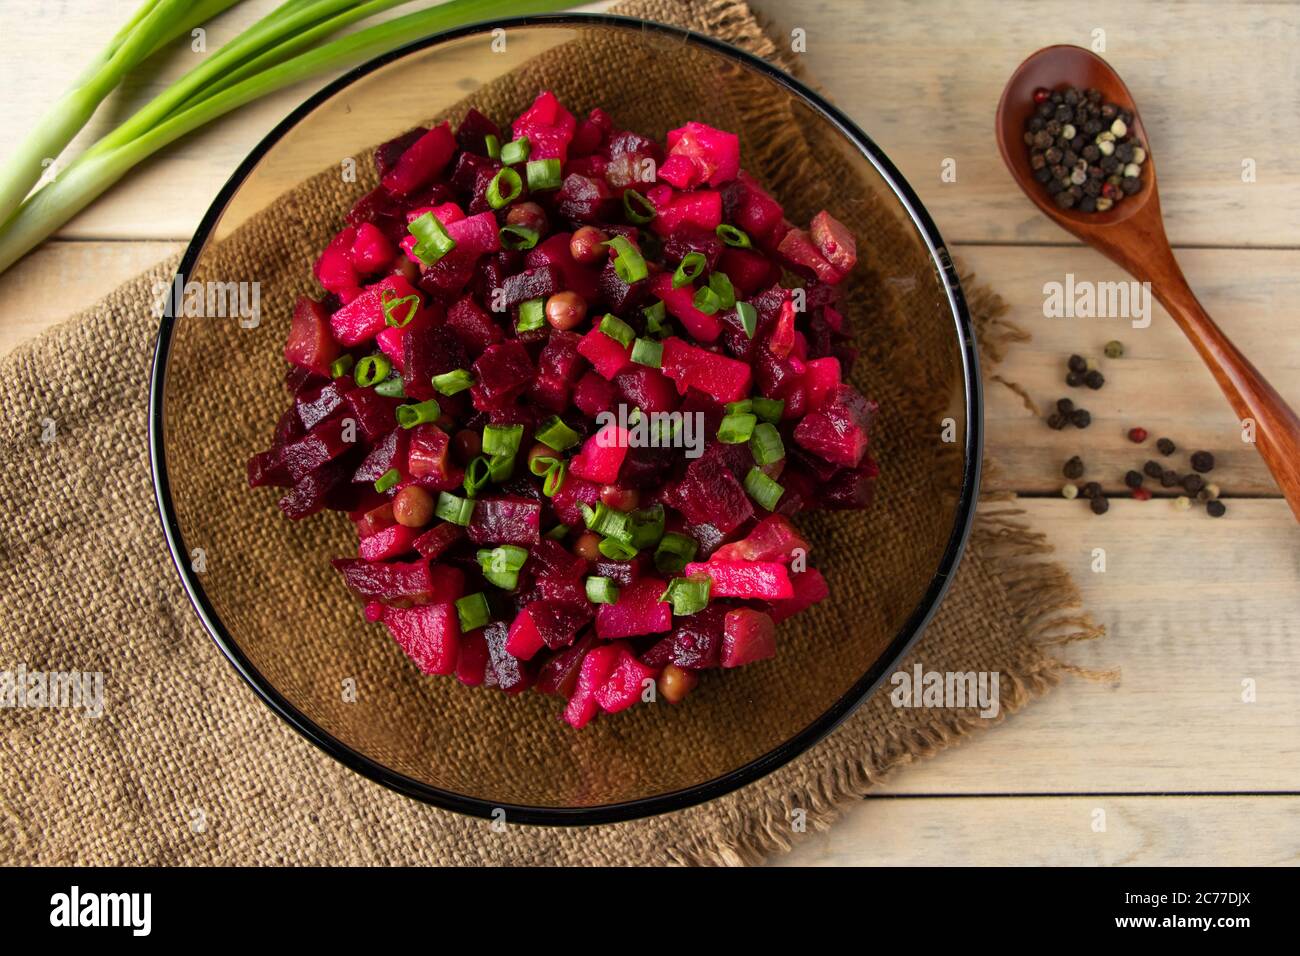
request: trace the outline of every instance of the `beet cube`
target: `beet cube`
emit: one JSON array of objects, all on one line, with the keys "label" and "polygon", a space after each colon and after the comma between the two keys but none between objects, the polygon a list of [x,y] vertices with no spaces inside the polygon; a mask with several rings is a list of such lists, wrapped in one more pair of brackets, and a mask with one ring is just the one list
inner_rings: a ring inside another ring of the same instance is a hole
[{"label": "beet cube", "polygon": [[540,540],[540,527],[541,505],[533,501],[503,498],[478,500],[467,531],[470,542],[477,544],[501,544],[536,545]]},{"label": "beet cube", "polygon": [[424,674],[450,674],[454,670],[459,649],[460,635],[458,618],[453,603],[441,603],[408,608],[389,608],[384,612],[383,621],[401,648]]},{"label": "beet cube", "polygon": [[830,462],[852,468],[859,464],[866,453],[869,429],[877,409],[876,404],[865,399],[850,385],[840,385],[822,407],[806,415],[795,428],[793,438],[798,445]]},{"label": "beet cube", "polygon": [[476,383],[470,390],[475,407],[483,410],[500,409],[514,402],[531,384],[536,374],[525,347],[515,339],[489,346],[472,365]]}]

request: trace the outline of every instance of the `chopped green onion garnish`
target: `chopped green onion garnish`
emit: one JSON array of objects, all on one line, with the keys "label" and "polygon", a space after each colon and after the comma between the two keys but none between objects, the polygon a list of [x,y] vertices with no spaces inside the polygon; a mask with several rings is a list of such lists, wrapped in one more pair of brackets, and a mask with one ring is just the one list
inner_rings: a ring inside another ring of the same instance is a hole
[{"label": "chopped green onion garnish", "polygon": [[559,491],[563,484],[567,471],[567,463],[563,461],[557,461],[554,467],[548,470],[543,481],[543,492],[546,497],[552,497]]},{"label": "chopped green onion garnish", "polygon": [[529,139],[522,135],[519,139],[502,144],[500,148],[500,161],[506,165],[514,165],[526,161],[530,151]]},{"label": "chopped green onion garnish", "polygon": [[748,338],[752,339],[755,335],[757,324],[757,310],[751,303],[745,302],[738,302],[735,307],[743,328]]},{"label": "chopped green onion garnish", "polygon": [[622,201],[626,217],[631,222],[637,224],[644,224],[653,220],[657,214],[654,205],[643,195],[632,189],[626,189],[623,194]]},{"label": "chopped green onion garnish", "polygon": [[752,248],[751,238],[743,231],[732,225],[724,223],[716,227],[715,232],[719,238],[723,240],[726,245],[738,248]]},{"label": "chopped green onion garnish", "polygon": [[755,466],[750,469],[745,478],[744,483],[745,489],[758,504],[769,511],[774,511],[778,502],[784,491],[783,486],[772,479]]},{"label": "chopped green onion garnish", "polygon": [[489,621],[491,616],[486,597],[482,592],[476,592],[458,599],[455,605],[462,633],[484,627]]},{"label": "chopped green onion garnish", "polygon": [[711,588],[711,579],[703,574],[692,578],[677,577],[672,579],[659,601],[667,601],[672,604],[674,616],[689,616],[699,612],[708,606]]},{"label": "chopped green onion garnish", "polygon": [[711,272],[708,282],[708,288],[718,297],[720,308],[729,309],[736,305],[735,291],[730,279],[724,272]]},{"label": "chopped green onion garnish", "polygon": [[756,464],[760,466],[771,464],[781,460],[785,457],[785,451],[782,439],[775,426],[764,421],[756,426],[750,439],[750,448]]},{"label": "chopped green onion garnish", "polygon": [[468,496],[472,498],[476,496],[479,490],[486,486],[491,477],[489,460],[482,456],[478,456],[470,462],[466,469],[463,485]]},{"label": "chopped green onion garnish", "polygon": [[457,369],[452,371],[433,376],[432,385],[439,393],[449,396],[456,394],[472,386],[474,382],[472,375],[464,369]]},{"label": "chopped green onion garnish", "polygon": [[779,423],[784,412],[785,400],[760,397],[755,397],[752,401],[752,410],[760,420],[774,425]]},{"label": "chopped green onion garnish", "polygon": [[455,242],[450,236],[443,225],[431,211],[416,219],[408,225],[408,232],[416,238],[417,243],[413,251],[424,264],[432,266],[455,247]]},{"label": "chopped green onion garnish", "polygon": [[666,319],[666,307],[661,300],[652,305],[643,309],[643,314],[646,320],[646,326],[648,334],[665,337],[671,333],[671,328]]},{"label": "chopped green onion garnish", "polygon": [[469,525],[475,506],[475,501],[440,491],[435,507],[435,515],[444,520],[463,527]]},{"label": "chopped green onion garnish", "polygon": [[499,425],[489,424],[484,427],[482,438],[482,450],[485,455],[491,456],[507,454],[512,455],[518,451],[524,430],[523,425]]},{"label": "chopped green onion garnish", "polygon": [[[486,190],[486,198],[489,205],[493,210],[500,209],[508,205],[521,195],[523,188],[523,181],[517,172],[508,166],[503,166],[496,174],[490,182]],[[503,185],[506,191],[502,192]]]},{"label": "chopped green onion garnish", "polygon": [[696,309],[704,314],[711,315],[719,311],[722,307],[720,298],[716,292],[708,286],[698,288],[693,298],[693,304]]},{"label": "chopped green onion garnish", "polygon": [[384,355],[371,355],[362,358],[355,366],[354,379],[357,385],[361,387],[370,387],[378,384],[387,378],[392,369],[391,362]]},{"label": "chopped green onion garnish", "polygon": [[499,238],[503,246],[508,249],[523,250],[532,249],[538,242],[539,234],[536,230],[520,225],[506,225],[499,230]]},{"label": "chopped green onion garnish", "polygon": [[518,585],[518,574],[528,557],[527,551],[519,546],[511,545],[504,545],[491,549],[478,550],[476,557],[485,579],[498,587],[508,590],[514,590]]},{"label": "chopped green onion garnish", "polygon": [[625,347],[631,345],[635,337],[635,333],[632,327],[616,316],[608,313],[600,320],[599,331],[618,342]]},{"label": "chopped green onion garnish", "polygon": [[630,544],[632,539],[631,517],[628,513],[615,510],[600,502],[594,510],[587,509],[583,512],[588,528],[598,534]]},{"label": "chopped green onion garnish", "polygon": [[629,560],[636,556],[636,550],[614,538],[604,538],[598,545],[598,549],[602,555],[613,560]]},{"label": "chopped green onion garnish", "polygon": [[494,159],[499,159],[501,155],[501,144],[499,138],[493,134],[486,134],[484,138],[486,151],[489,158]]},{"label": "chopped green onion garnish", "polygon": [[559,464],[562,459],[546,456],[538,456],[531,459],[529,465],[530,470],[533,475],[539,477],[543,477],[552,470],[552,468]]},{"label": "chopped green onion garnish", "polygon": [[414,294],[399,298],[391,289],[386,289],[381,297],[386,326],[400,328],[405,327],[414,317],[420,306],[420,298]]},{"label": "chopped green onion garnish", "polygon": [[721,422],[717,435],[719,441],[725,444],[741,444],[748,441],[753,433],[757,420],[755,415],[747,413],[726,415]]},{"label": "chopped green onion garnish", "polygon": [[516,457],[515,453],[492,455],[489,461],[489,473],[491,480],[501,483],[506,481],[512,476]]},{"label": "chopped green onion garnish", "polygon": [[614,604],[618,599],[619,591],[615,582],[608,577],[594,576],[588,576],[585,580],[585,588],[587,597],[592,603],[605,604]]},{"label": "chopped green onion garnish", "polygon": [[382,494],[394,487],[400,479],[400,472],[395,468],[391,468],[378,479],[374,483],[375,491]]},{"label": "chopped green onion garnish", "polygon": [[663,344],[652,339],[638,338],[634,341],[631,356],[632,362],[654,368],[662,368],[662,362]]},{"label": "chopped green onion garnish", "polygon": [[700,252],[690,252],[683,257],[673,274],[672,281],[672,288],[679,288],[691,284],[704,270],[707,264],[707,258]]},{"label": "chopped green onion garnish", "polygon": [[396,410],[396,417],[399,425],[405,429],[413,428],[417,425],[436,421],[441,415],[439,403],[434,398],[415,404],[399,405]]},{"label": "chopped green onion garnish", "polygon": [[404,386],[402,377],[397,374],[394,374],[374,386],[375,393],[386,397],[399,398],[405,397]]},{"label": "chopped green onion garnish", "polygon": [[338,378],[344,376],[354,367],[355,360],[351,354],[345,354],[331,362],[330,371],[331,378]]},{"label": "chopped green onion garnish", "polygon": [[515,328],[517,332],[524,332],[537,330],[545,327],[545,300],[541,296],[520,303]]},{"label": "chopped green onion garnish", "polygon": [[631,284],[647,278],[649,274],[647,265],[640,251],[630,240],[623,236],[615,236],[605,243],[615,252],[614,267],[617,275],[626,283]]},{"label": "chopped green onion garnish", "polygon": [[562,523],[558,525],[546,532],[544,536],[549,539],[562,541],[567,535],[569,531],[569,527]]},{"label": "chopped green onion garnish", "polygon": [[682,571],[687,564],[694,559],[698,549],[698,543],[690,536],[675,532],[668,532],[660,541],[654,556],[655,564],[658,571],[666,573],[676,573]]},{"label": "chopped green onion garnish", "polygon": [[753,399],[744,399],[730,403],[724,404],[724,411],[726,415],[745,414],[753,412]]},{"label": "chopped green onion garnish", "polygon": [[665,520],[665,508],[657,504],[639,510],[632,513],[630,525],[631,535],[630,546],[637,550],[657,546],[664,534]]},{"label": "chopped green onion garnish", "polygon": [[536,439],[554,450],[563,451],[577,444],[580,440],[580,435],[557,416],[553,415],[546,419],[538,425],[535,434]]},{"label": "chopped green onion garnish", "polygon": [[527,161],[526,170],[527,183],[530,193],[560,189],[562,176],[560,159],[556,158]]}]

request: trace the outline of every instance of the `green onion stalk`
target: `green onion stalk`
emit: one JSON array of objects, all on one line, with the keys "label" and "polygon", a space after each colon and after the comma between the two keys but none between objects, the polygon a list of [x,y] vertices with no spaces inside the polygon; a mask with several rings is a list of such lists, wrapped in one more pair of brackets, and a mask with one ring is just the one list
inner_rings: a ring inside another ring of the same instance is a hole
[{"label": "green onion stalk", "polygon": [[[352,23],[408,0],[373,0],[359,4],[351,0],[289,0],[187,74],[76,159],[56,177],[27,197],[0,228],[0,273],[63,225],[145,158],[184,135],[245,104],[316,75],[348,67],[428,35],[468,23],[502,16],[552,11],[569,6],[572,0],[450,0],[312,47],[316,41]],[[139,30],[157,10],[172,7],[171,0],[152,0],[149,13],[137,14]],[[229,6],[233,0],[208,0],[198,5],[208,11]],[[169,36],[150,42],[151,51]]]}]

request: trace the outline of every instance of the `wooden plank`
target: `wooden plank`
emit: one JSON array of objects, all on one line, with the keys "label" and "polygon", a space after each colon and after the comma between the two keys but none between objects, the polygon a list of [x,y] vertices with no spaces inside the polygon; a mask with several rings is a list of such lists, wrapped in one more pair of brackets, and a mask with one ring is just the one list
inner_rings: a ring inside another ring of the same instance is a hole
[{"label": "wooden plank", "polygon": [[[1296,865],[1300,860],[1300,797],[1169,797],[977,798],[870,799],[848,809],[830,831],[804,836],[793,852],[772,858],[776,866],[944,865],[949,866],[1145,865],[1165,866]],[[1105,830],[1094,829],[1104,819]]]},{"label": "wooden plank", "polygon": [[[987,0],[923,9],[907,0],[884,0],[851,8],[839,0],[807,0],[798,4],[755,2],[786,37],[797,26],[807,31],[806,65],[811,77],[881,145],[919,193],[950,243],[989,241],[1073,243],[1073,238],[1043,218],[1013,184],[991,136],[994,113],[1003,85],[1015,66],[1036,49],[1059,42],[1091,46],[1094,30],[1105,30],[1106,57],[1124,78],[1141,110],[1159,166],[1161,197],[1170,237],[1175,243],[1218,246],[1297,245],[1296,222],[1300,219],[1300,156],[1294,148],[1293,129],[1281,119],[1300,113],[1296,50],[1300,45],[1300,5],[1265,2],[1151,2],[1040,0],[1030,5]],[[1206,132],[1205,111],[1228,119],[1220,134]],[[957,161],[957,181],[941,182],[941,164],[949,158]],[[1253,158],[1258,180],[1242,182],[1242,162]]]},{"label": "wooden plank", "polygon": [[[797,25],[807,31],[807,72],[878,141],[917,189],[950,241],[1069,242],[1067,236],[1036,213],[1002,170],[991,135],[992,114],[1004,79],[1019,60],[1041,45],[1058,42],[1089,43],[1094,27],[1107,30],[1107,56],[1123,73],[1141,104],[1160,164],[1162,193],[1172,239],[1182,244],[1295,246],[1300,210],[1300,158],[1283,118],[1300,113],[1295,51],[1300,42],[1300,7],[1263,2],[1233,3],[1229,11],[1219,2],[1079,3],[1043,0],[1032,7],[989,2],[946,7],[942,16],[924,14],[904,0],[882,0],[865,8],[834,0],[813,0],[795,5],[756,0],[755,6],[786,35]],[[252,145],[324,79],[302,84],[244,109],[134,169],[131,176],[63,231],[68,237],[182,239],[189,236],[211,198]],[[8,43],[4,123],[0,123],[0,157],[4,157],[135,5],[135,0],[0,5],[0,33]],[[87,142],[192,65],[200,55],[180,43],[142,71],[101,112],[79,143]],[[274,5],[272,0],[247,0],[207,27],[210,51]],[[940,165],[946,157],[958,160],[957,182],[940,182]],[[1212,90],[1212,114],[1232,121],[1208,132],[1203,119]],[[1242,159],[1255,159],[1258,180],[1244,185],[1240,175]]]}]

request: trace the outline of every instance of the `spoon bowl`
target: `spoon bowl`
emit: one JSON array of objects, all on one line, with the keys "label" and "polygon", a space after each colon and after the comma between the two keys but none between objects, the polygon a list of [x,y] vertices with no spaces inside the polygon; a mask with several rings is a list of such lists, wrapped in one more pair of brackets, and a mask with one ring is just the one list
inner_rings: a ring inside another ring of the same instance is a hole
[{"label": "spoon bowl", "polygon": [[[1300,418],[1212,320],[1187,283],[1166,236],[1158,196],[1155,152],[1131,92],[1107,62],[1087,49],[1070,45],[1052,45],[1033,53],[1013,73],[1005,86],[996,111],[995,133],[1004,163],[1023,192],[1049,218],[1118,264],[1139,281],[1150,284],[1151,290],[1202,357],[1243,424],[1243,434],[1253,434],[1256,446],[1296,517],[1300,522]],[[1105,211],[1091,213],[1058,207],[1044,186],[1034,178],[1023,136],[1026,123],[1034,111],[1033,92],[1039,88],[1054,89],[1066,84],[1099,90],[1104,99],[1132,113],[1131,128],[1148,154],[1142,170],[1142,188]]]}]

